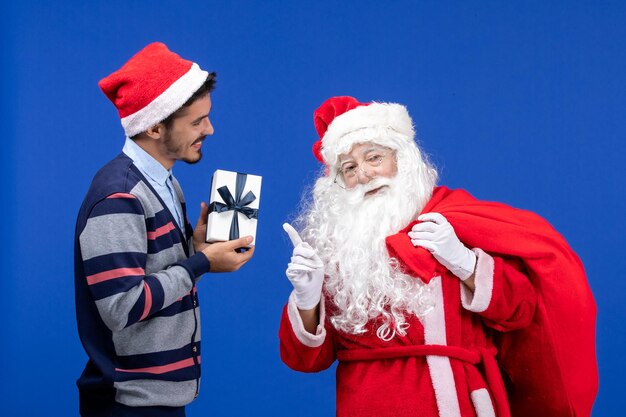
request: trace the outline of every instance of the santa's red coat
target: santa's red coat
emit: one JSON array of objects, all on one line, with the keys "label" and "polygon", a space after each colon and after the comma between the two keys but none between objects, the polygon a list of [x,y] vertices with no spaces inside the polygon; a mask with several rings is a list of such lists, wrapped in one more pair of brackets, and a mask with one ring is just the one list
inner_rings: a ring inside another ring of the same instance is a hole
[{"label": "santa's red coat", "polygon": [[[593,342],[594,305],[579,260],[562,238],[542,219],[532,213],[499,204],[477,201],[463,191],[452,191],[440,186],[422,212],[441,212],[454,227],[460,239],[478,254],[474,295],[453,275],[434,260],[426,250],[413,247],[406,233],[412,225],[386,240],[390,254],[400,260],[407,272],[429,283],[436,298],[435,308],[421,321],[414,316],[409,318],[407,334],[385,343],[376,336],[374,322],[368,334],[356,336],[336,331],[327,319],[328,313],[322,302],[322,323],[314,336],[304,330],[292,298],[284,310],[280,328],[281,356],[284,362],[293,369],[305,372],[316,372],[328,368],[337,358],[337,416],[390,416],[510,416],[507,394],[496,360],[496,344],[501,350],[498,359],[506,369],[514,416],[548,415],[555,416],[588,416],[597,390],[597,372]],[[583,317],[563,318],[563,313],[569,313],[575,308],[567,305],[574,296],[581,298]],[[574,357],[580,359],[580,369],[568,369]],[[574,328],[581,333],[582,341],[571,341]],[[565,342],[578,347],[564,354]],[[559,331],[559,323],[554,320],[561,320],[563,326],[579,326]],[[554,289],[559,279],[563,295]]]}]

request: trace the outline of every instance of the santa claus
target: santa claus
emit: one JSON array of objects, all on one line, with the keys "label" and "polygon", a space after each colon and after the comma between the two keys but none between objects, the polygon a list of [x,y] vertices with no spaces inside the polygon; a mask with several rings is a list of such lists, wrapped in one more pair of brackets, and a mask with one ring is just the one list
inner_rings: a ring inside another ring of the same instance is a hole
[{"label": "santa claus", "polygon": [[[596,312],[579,261],[560,236],[545,221],[534,214],[494,203],[479,202],[464,192],[436,186],[437,172],[415,143],[413,125],[404,105],[385,103],[361,103],[351,97],[335,97],[326,101],[313,115],[320,140],[313,146],[314,155],[327,166],[324,174],[315,183],[312,200],[300,215],[301,234],[288,224],[283,225],[295,247],[286,274],[294,288],[283,314],[280,330],[281,358],[291,368],[305,372],[321,372],[337,360],[337,416],[447,416],[503,416],[526,415],[544,407],[545,415],[567,416],[570,409],[589,414],[596,390],[588,384],[583,387],[566,382],[573,371],[551,367],[544,385],[559,388],[561,399],[554,404],[554,396],[523,379],[530,373],[533,379],[543,376],[528,369],[528,363],[542,364],[556,359],[567,364],[560,347],[571,334],[556,335],[556,347],[548,352],[529,348],[529,337],[544,340],[546,324],[558,319],[542,311],[546,282],[557,280],[552,270],[564,268],[580,278],[573,287],[587,310],[593,310],[593,318],[570,324],[592,333]],[[509,391],[517,395],[509,399],[496,357],[501,345],[519,347],[524,353],[501,355],[500,360],[512,368],[507,380]],[[595,352],[588,342],[583,346],[586,378],[594,379]],[[499,337],[509,331],[514,337]]]}]

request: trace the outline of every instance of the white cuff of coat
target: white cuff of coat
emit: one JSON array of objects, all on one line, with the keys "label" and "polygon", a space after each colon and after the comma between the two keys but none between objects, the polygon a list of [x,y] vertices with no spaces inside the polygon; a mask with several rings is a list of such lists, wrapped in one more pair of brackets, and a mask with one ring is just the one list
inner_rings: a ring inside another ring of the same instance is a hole
[{"label": "white cuff of coat", "polygon": [[320,309],[320,322],[317,327],[315,336],[305,329],[296,304],[294,291],[291,292],[288,303],[288,316],[292,326],[294,333],[299,341],[306,346],[313,348],[321,346],[326,338],[326,331],[324,327],[325,317],[325,308],[324,297],[321,298],[319,307]]},{"label": "white cuff of coat", "polygon": [[469,311],[479,313],[486,311],[490,304],[492,298],[494,271],[494,260],[490,255],[478,248],[471,249],[476,255],[477,258],[474,279],[475,289],[473,293],[465,284],[461,284],[461,299],[463,307]]}]

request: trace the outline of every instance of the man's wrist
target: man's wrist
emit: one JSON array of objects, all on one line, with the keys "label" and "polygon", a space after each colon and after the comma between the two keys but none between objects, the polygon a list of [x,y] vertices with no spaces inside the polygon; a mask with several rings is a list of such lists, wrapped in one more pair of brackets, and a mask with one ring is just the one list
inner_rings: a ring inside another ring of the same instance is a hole
[{"label": "man's wrist", "polygon": [[200,252],[208,246],[209,244],[204,241],[194,239],[193,242],[194,248],[196,252]]},{"label": "man's wrist", "polygon": [[185,260],[177,263],[176,264],[184,267],[189,273],[189,274],[194,281],[197,281],[201,275],[205,273],[210,272],[211,265],[210,261],[206,255],[202,252],[198,252],[193,255]]}]

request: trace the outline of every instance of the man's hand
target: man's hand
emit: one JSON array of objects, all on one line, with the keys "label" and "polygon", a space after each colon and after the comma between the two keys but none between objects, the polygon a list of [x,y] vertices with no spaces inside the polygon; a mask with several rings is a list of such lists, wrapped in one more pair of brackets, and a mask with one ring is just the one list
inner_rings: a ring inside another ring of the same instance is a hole
[{"label": "man's hand", "polygon": [[310,310],[315,308],[320,303],[324,273],[323,263],[316,252],[308,243],[303,242],[297,231],[290,224],[286,223],[282,227],[287,233],[294,247],[291,259],[286,271],[286,275],[294,287],[294,296],[297,307],[302,310]]},{"label": "man's hand", "polygon": [[254,240],[251,236],[244,237],[225,242],[218,242],[209,244],[205,242],[206,236],[208,209],[206,203],[202,202],[200,214],[193,234],[193,241],[196,252],[202,252],[209,260],[211,267],[210,272],[231,272],[237,270],[251,258],[254,252],[254,246],[250,247],[246,252],[239,253],[235,250],[247,246]]},{"label": "man's hand", "polygon": [[252,235],[225,242],[219,242],[208,244],[201,251],[209,260],[211,267],[210,272],[232,272],[237,270],[251,258],[254,252],[254,246],[248,248],[245,252],[239,253],[236,249],[248,246],[253,240]]},{"label": "man's hand", "polygon": [[473,275],[476,263],[476,255],[459,240],[452,226],[442,214],[433,212],[420,215],[417,219],[423,223],[416,224],[408,234],[414,246],[420,246],[430,251],[437,260],[460,279],[464,281]]},{"label": "man's hand", "polygon": [[202,251],[208,244],[206,242],[207,220],[208,214],[208,207],[205,202],[201,202],[201,209],[193,234],[193,241],[196,252]]}]

